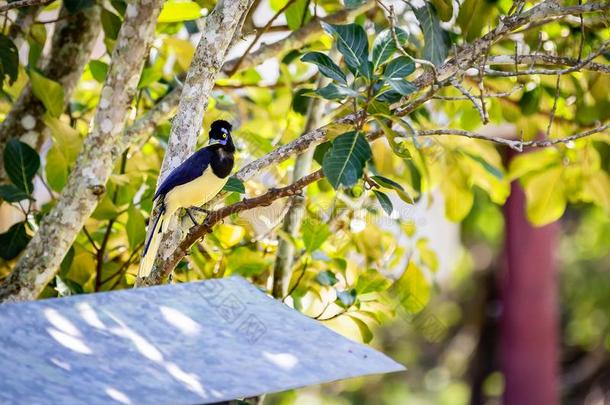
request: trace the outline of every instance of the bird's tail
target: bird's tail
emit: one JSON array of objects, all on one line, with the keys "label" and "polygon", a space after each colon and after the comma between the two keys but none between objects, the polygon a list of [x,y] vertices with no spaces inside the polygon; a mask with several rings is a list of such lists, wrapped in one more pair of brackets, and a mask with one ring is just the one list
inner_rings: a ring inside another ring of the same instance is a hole
[{"label": "bird's tail", "polygon": [[165,220],[166,211],[164,205],[161,205],[158,216],[157,216],[149,233],[148,238],[145,244],[138,273],[139,278],[148,276],[152,269],[157,253],[161,239],[161,235],[164,230],[163,227]]}]

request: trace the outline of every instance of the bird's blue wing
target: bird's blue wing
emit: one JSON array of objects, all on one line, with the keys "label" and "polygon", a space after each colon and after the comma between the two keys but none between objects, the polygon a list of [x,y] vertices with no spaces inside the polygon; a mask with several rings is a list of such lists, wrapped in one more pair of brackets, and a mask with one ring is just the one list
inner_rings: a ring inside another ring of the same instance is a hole
[{"label": "bird's blue wing", "polygon": [[173,188],[190,182],[201,176],[206,169],[210,169],[211,154],[210,150],[206,148],[202,148],[196,152],[168,175],[157,190],[153,199],[154,202],[159,196],[163,196],[173,189]]}]

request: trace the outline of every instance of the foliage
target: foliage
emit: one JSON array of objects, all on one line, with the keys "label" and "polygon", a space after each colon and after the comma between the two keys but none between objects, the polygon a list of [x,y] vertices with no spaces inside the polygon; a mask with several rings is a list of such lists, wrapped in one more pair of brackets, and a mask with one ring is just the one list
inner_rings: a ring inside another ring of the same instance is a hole
[{"label": "foliage", "polygon": [[[609,75],[588,70],[563,74],[558,87],[555,75],[484,76],[462,72],[453,78],[476,102],[450,81],[438,76],[429,87],[421,88],[422,77],[436,74],[455,49],[477,40],[507,14],[512,2],[462,2],[432,0],[415,9],[397,7],[395,16],[379,5],[348,24],[321,23],[326,33],[309,36],[306,46],[278,56],[278,69],[239,69],[230,76],[219,79],[204,118],[202,144],[211,121],[224,118],[236,123],[234,135],[238,144],[237,168],[290,143],[305,131],[310,103],[325,102],[326,139],[317,148],[314,169],[321,168],[325,178],[304,190],[305,215],[296,236],[284,231],[279,223],[287,208],[283,200],[232,216],[194,246],[174,273],[177,282],[242,274],[265,289],[272,274],[279,238],[294,246],[294,263],[284,302],[350,336],[367,341],[378,337],[371,332],[397,314],[420,315],[434,298],[439,276],[448,266],[431,237],[422,232],[419,211],[440,205],[447,219],[468,224],[486,222],[490,234],[499,208],[510,194],[511,181],[519,181],[526,191],[528,219],[538,226],[560,219],[569,205],[586,204],[610,212],[609,143],[608,132],[509,157],[506,148],[489,141],[461,136],[427,136],[424,131],[440,128],[492,133],[508,123],[523,140],[564,138],[610,119]],[[66,109],[64,103],[66,88],[42,74],[37,60],[47,40],[48,24],[36,24],[26,33],[30,56],[20,64],[13,39],[0,34],[0,78],[4,85],[1,113],[6,116],[27,84],[45,109],[42,118],[48,138],[11,140],[4,147],[5,184],[0,185],[0,199],[21,216],[0,235],[2,274],[6,276],[52,205],[57,203],[76,162],[96,107],[102,102],[101,87],[112,64],[111,53],[127,9],[124,1],[104,2],[101,18],[106,53],[90,58]],[[117,164],[95,211],[75,241],[53,285],[47,287],[44,296],[66,295],[131,287],[145,236],[145,227],[171,125],[171,111],[155,123],[153,134],[130,147]],[[167,1],[159,18],[153,50],[142,74],[128,127],[151,111],[171,89],[179,87],[194,54],[199,19],[214,3],[206,1]],[[574,57],[580,41],[572,21],[557,20],[541,27],[544,44],[532,30],[525,30],[518,45],[524,49],[548,49]],[[230,204],[288,181],[294,169],[293,157],[273,165],[265,174],[244,183],[233,176],[224,188],[223,204]],[[312,2],[271,0],[268,5],[275,13],[285,7],[286,30],[294,33],[314,18]],[[331,0],[317,3],[329,14],[360,6],[365,2]],[[508,37],[498,40],[486,56],[514,55],[515,42]],[[609,34],[591,29],[584,40],[585,53],[594,51]],[[94,2],[81,0],[64,3],[72,13],[93,6]],[[406,112],[399,107],[426,96],[431,88],[436,96]],[[486,69],[505,73],[513,71],[513,65],[489,65]],[[478,206],[482,200],[490,202],[484,216]],[[316,87],[316,68],[325,83]],[[27,117],[21,117],[23,126],[33,126]],[[603,53],[594,60],[600,64],[607,60]],[[495,127],[484,127],[484,117]],[[270,86],[269,76],[278,80]]]}]

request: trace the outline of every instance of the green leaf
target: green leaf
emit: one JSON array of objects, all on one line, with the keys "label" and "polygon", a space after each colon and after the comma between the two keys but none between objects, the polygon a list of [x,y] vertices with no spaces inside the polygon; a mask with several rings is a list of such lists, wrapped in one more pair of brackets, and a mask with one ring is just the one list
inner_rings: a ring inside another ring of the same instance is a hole
[{"label": "green leaf", "polygon": [[386,81],[392,88],[394,90],[398,93],[403,96],[409,95],[417,90],[416,86],[404,79],[392,79]]},{"label": "green leaf", "polygon": [[433,6],[427,2],[420,8],[414,8],[413,10],[423,32],[425,41],[423,57],[431,62],[436,66],[441,65],[447,56],[449,51],[450,41],[448,33],[440,26],[440,22],[435,12]]},{"label": "green leaf", "polygon": [[61,149],[62,154],[64,155],[67,161],[71,164],[76,160],[81,150],[83,141],[78,131],[62,121],[45,114],[42,118],[45,125],[50,129],[53,140]]},{"label": "green leaf", "polygon": [[164,5],[158,19],[158,23],[171,23],[196,20],[202,17],[201,8],[195,1],[167,1]]},{"label": "green leaf", "polygon": [[337,304],[344,307],[345,308],[347,308],[354,304],[356,298],[357,292],[355,289],[350,289],[352,290],[337,291]]},{"label": "green leaf", "polygon": [[64,0],[64,4],[67,10],[71,13],[75,13],[82,10],[90,7],[94,5],[95,4],[95,0]]},{"label": "green leaf", "polygon": [[[462,37],[469,42],[481,36],[483,29],[488,27],[496,19],[498,6],[494,1],[480,0],[464,0],[459,9],[458,15],[455,24],[461,28]],[[434,3],[438,10],[443,10],[444,7],[442,3],[450,0],[437,0]],[[440,11],[438,15],[442,17]],[[447,14],[446,10],[443,14]]]},{"label": "green leaf", "polygon": [[331,58],[324,54],[320,52],[311,52],[304,55],[301,59],[301,61],[315,64],[319,69],[320,73],[327,77],[335,80],[345,85],[347,82],[346,77],[342,70],[333,62]]},{"label": "green leaf", "polygon": [[93,77],[96,81],[100,83],[104,83],[108,70],[108,64],[102,61],[98,60],[91,60],[89,63],[89,68]]},{"label": "green leaf", "polygon": [[133,204],[129,206],[127,213],[128,217],[125,227],[128,239],[129,246],[133,252],[139,244],[144,241],[146,234],[146,226],[144,217],[139,209],[138,209]]},{"label": "green leaf", "polygon": [[36,151],[26,144],[18,140],[13,138],[7,144],[4,151],[4,164],[5,170],[10,179],[13,184],[30,196],[33,190],[32,180],[40,166],[40,159]]},{"label": "green leaf", "polygon": [[344,0],[345,7],[350,8],[356,8],[360,6],[366,2],[368,0]]},{"label": "green leaf", "polygon": [[362,134],[352,131],[339,136],[333,141],[331,149],[325,155],[323,161],[323,170],[325,175],[331,184],[336,190],[340,187],[352,187],[362,176],[364,167],[367,161],[371,159],[372,155],[370,146]]},{"label": "green leaf", "polygon": [[26,232],[25,223],[21,222],[14,225],[6,232],[0,235],[0,257],[5,260],[11,260],[18,256],[20,252],[24,250],[30,239]]},{"label": "green leaf", "polygon": [[247,277],[254,276],[260,274],[269,268],[269,262],[257,252],[242,246],[243,247],[238,247],[232,250],[227,260],[229,273],[232,274],[238,274]]},{"label": "green leaf", "polygon": [[388,63],[384,71],[383,77],[386,79],[402,79],[409,75],[415,71],[415,65],[412,59],[405,56],[401,56],[394,59]]},{"label": "green leaf", "polygon": [[447,22],[452,19],[453,13],[453,0],[430,0],[434,6],[436,10],[437,14],[442,21]]},{"label": "green leaf", "polygon": [[0,198],[5,201],[10,203],[17,202],[28,199],[30,199],[30,196],[22,190],[11,184],[7,184],[5,185],[0,185]]},{"label": "green leaf", "polygon": [[301,27],[304,23],[308,22],[311,18],[311,14],[308,6],[310,1],[306,0],[296,0],[293,4],[286,9],[285,14],[287,24],[290,29],[294,30]]},{"label": "green leaf", "polygon": [[325,31],[332,35],[337,39],[337,48],[342,54],[347,65],[359,71],[368,77],[366,73],[368,68],[368,40],[365,32],[363,28],[357,24],[339,25],[333,25],[322,21],[321,24]]},{"label": "green leaf", "polygon": [[155,83],[161,79],[163,75],[162,71],[156,66],[154,66],[143,69],[138,85],[138,89],[142,89],[147,87],[154,83]]},{"label": "green leaf", "polygon": [[416,313],[421,311],[427,304],[430,298],[430,285],[420,268],[411,261],[399,279],[395,281],[390,290],[391,294],[398,298],[401,306],[409,313]]},{"label": "green leaf", "polygon": [[322,245],[331,234],[331,233],[327,224],[313,219],[306,219],[303,223],[301,229],[302,236],[304,245],[307,252],[311,253],[320,248]]},{"label": "green leaf", "polygon": [[389,215],[391,215],[393,211],[393,205],[389,197],[384,193],[376,190],[372,190],[384,211]]},{"label": "green leaf", "polygon": [[116,40],[121,27],[122,22],[120,17],[104,8],[101,14],[101,21],[104,32],[106,37],[113,40]]},{"label": "green leaf", "polygon": [[356,290],[359,295],[370,293],[381,292],[386,290],[392,284],[390,280],[385,277],[376,270],[374,269],[368,269],[358,277],[356,286]]},{"label": "green leaf", "polygon": [[241,181],[233,176],[228,179],[228,180],[224,187],[223,186],[223,191],[232,192],[236,192],[240,194],[244,194],[245,192],[245,187],[242,181]]},{"label": "green leaf", "polygon": [[538,86],[533,89],[529,91],[525,91],[520,99],[519,104],[522,113],[527,116],[535,114],[538,111],[540,102],[542,95],[542,88]]},{"label": "green leaf", "polygon": [[478,163],[488,172],[493,176],[499,180],[502,180],[504,177],[504,175],[500,169],[494,166],[488,162],[480,156],[474,154],[464,150],[461,151],[470,158]]},{"label": "green leaf", "polygon": [[389,107],[387,104],[375,99],[371,100],[368,106],[367,111],[370,115],[377,115],[384,116],[391,115],[391,112]]},{"label": "green leaf", "polygon": [[331,83],[326,86],[315,91],[315,93],[324,98],[330,100],[342,100],[348,97],[357,97],[358,93],[354,90],[348,87],[340,85],[336,85],[333,83]]},{"label": "green leaf", "polygon": [[564,166],[557,166],[541,172],[534,174],[523,179],[523,184],[526,196],[526,210],[528,218],[534,225],[541,226],[552,222],[560,218],[564,212],[567,204],[566,195],[566,186],[563,178]]},{"label": "green leaf", "polygon": [[[372,58],[373,68],[375,69],[387,61],[397,50],[397,45],[393,34],[391,28],[388,28],[377,35],[373,44],[372,51]],[[402,45],[408,39],[409,33],[398,27],[395,27],[396,36]]]},{"label": "green leaf", "polygon": [[113,7],[121,16],[125,15],[127,5],[126,1],[122,0],[110,0],[110,2]]},{"label": "green leaf", "polygon": [[8,76],[9,84],[12,85],[18,76],[19,58],[18,49],[10,38],[0,33],[0,90],[6,76]]},{"label": "green leaf", "polygon": [[315,279],[319,284],[326,286],[331,286],[335,285],[338,281],[338,279],[337,278],[333,272],[329,270],[325,270],[318,273]]},{"label": "green leaf", "polygon": [[30,68],[29,73],[33,94],[41,101],[50,115],[54,117],[59,117],[62,113],[64,109],[64,90],[61,84],[45,77],[34,70]]},{"label": "green leaf", "polygon": [[49,150],[45,158],[46,162],[45,167],[45,175],[47,182],[51,189],[58,192],[61,191],[67,182],[69,171],[69,167],[70,163],[67,159],[62,150],[56,143]]},{"label": "green leaf", "polygon": [[377,183],[383,187],[388,188],[402,190],[404,191],[404,188],[398,183],[388,178],[382,176],[376,175],[370,177],[372,179]]}]

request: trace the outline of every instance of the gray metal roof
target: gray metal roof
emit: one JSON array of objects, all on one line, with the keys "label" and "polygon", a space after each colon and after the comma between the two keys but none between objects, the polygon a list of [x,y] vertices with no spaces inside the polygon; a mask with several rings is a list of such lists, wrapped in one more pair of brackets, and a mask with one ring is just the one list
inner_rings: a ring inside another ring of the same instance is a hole
[{"label": "gray metal roof", "polygon": [[279,391],[363,375],[405,370],[403,366],[369,347],[346,339],[321,324],[269,297],[244,279],[235,277],[201,282],[76,296],[0,306],[0,403],[52,404],[86,403],[179,404],[209,403]]}]

